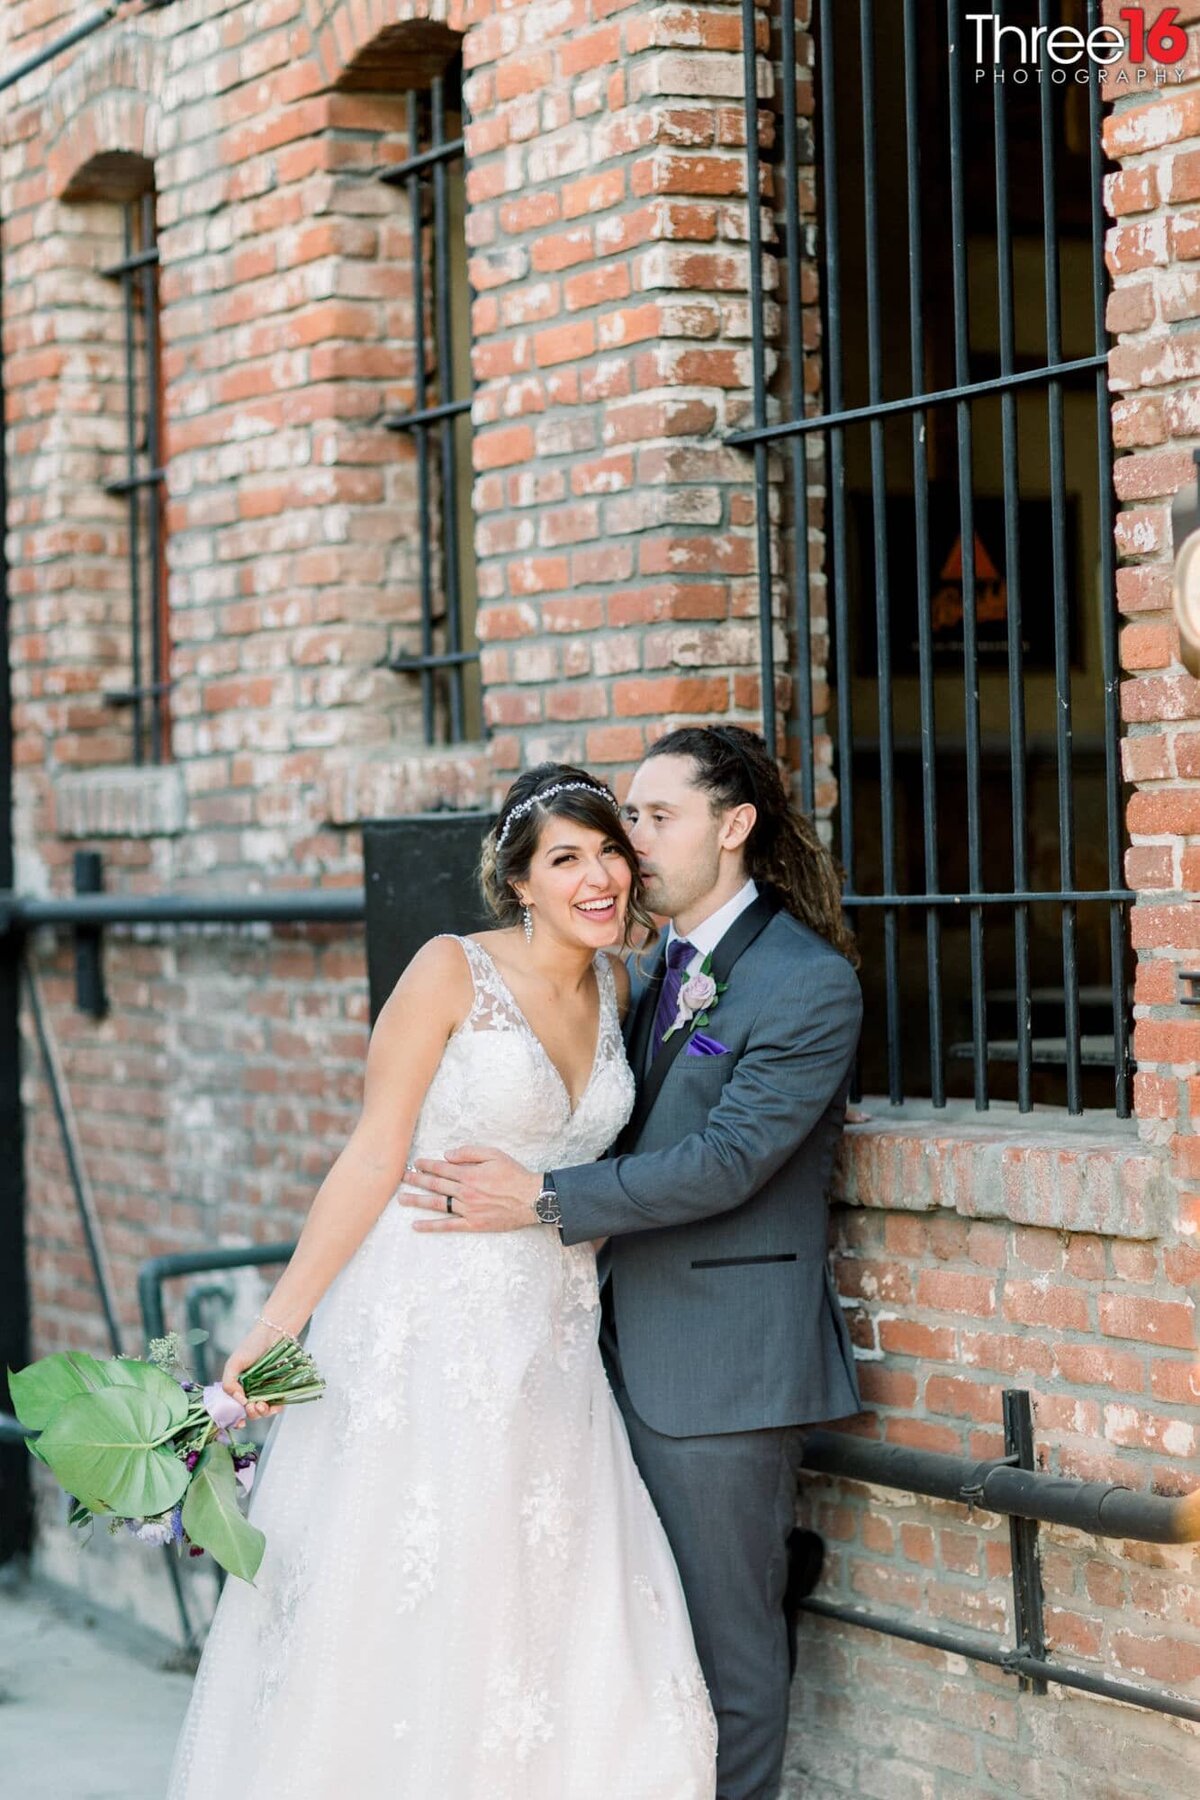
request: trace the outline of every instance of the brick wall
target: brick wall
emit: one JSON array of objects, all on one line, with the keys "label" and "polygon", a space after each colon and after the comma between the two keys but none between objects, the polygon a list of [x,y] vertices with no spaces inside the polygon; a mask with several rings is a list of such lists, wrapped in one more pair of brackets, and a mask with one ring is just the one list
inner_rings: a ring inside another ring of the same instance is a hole
[{"label": "brick wall", "polygon": [[[180,0],[165,12],[114,26],[17,90],[0,145],[21,887],[62,890],[75,847],[101,848],[112,889],[346,884],[360,879],[355,821],[372,814],[484,803],[532,758],[571,755],[620,780],[652,736],[677,719],[754,718],[759,707],[753,488],[749,459],[722,440],[748,414],[750,318],[740,8],[587,0],[449,12],[376,0]],[[1200,688],[1180,672],[1169,620],[1169,495],[1189,471],[1197,384],[1190,257],[1200,257],[1200,82],[1120,104],[1109,121],[1113,362],[1129,819],[1137,971],[1137,1121],[865,1105],[838,1176],[837,1272],[862,1359],[867,1434],[983,1456],[997,1451],[1001,1387],[1030,1387],[1046,1466],[1181,1493],[1196,1484],[1197,1040],[1178,971],[1200,957],[1196,923]],[[39,941],[36,958],[128,1328],[136,1323],[132,1272],[141,1256],[206,1240],[268,1240],[293,1230],[354,1113],[365,1032],[365,987],[357,933],[250,931],[108,934],[109,1019],[97,1025],[73,1009],[68,944]],[[377,174],[404,154],[408,104],[394,72],[463,33],[476,381],[476,522],[487,744],[423,751],[416,689],[378,665],[389,650],[412,647],[414,476],[405,446],[380,420],[413,396],[407,212]],[[1175,1724],[1078,1698],[1020,1696],[1009,1676],[846,1628],[805,1624],[788,1795],[1104,1794],[1189,1792],[1194,1740]],[[135,775],[124,768],[98,697],[96,639],[113,605],[98,558],[119,554],[119,508],[87,554],[77,534],[99,519],[93,475],[112,416],[78,406],[98,385],[109,322],[88,300],[87,252],[105,203],[70,198],[81,172],[115,150],[150,159],[158,186],[168,463],[173,763]],[[963,1510],[813,1481],[801,1504],[829,1541],[828,1595],[987,1633],[1008,1629],[1005,1526]],[[1075,1662],[1200,1693],[1200,1629],[1189,1555],[1046,1533],[1045,1580],[1053,1651]],[[35,1350],[103,1340],[58,1139],[30,1043],[26,1081]],[[13,57],[64,23],[30,0],[5,15]],[[390,69],[388,95],[361,91],[378,58]],[[802,36],[801,109],[810,107],[810,41]],[[47,1513],[43,1555],[67,1567]]]}]

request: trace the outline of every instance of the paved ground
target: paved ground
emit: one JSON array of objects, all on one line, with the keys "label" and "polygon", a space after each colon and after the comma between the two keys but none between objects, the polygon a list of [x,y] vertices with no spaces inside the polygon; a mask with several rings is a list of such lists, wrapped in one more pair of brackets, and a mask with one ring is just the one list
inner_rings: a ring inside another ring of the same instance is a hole
[{"label": "paved ground", "polygon": [[170,1648],[151,1636],[45,1587],[24,1583],[0,1571],[0,1781],[4,1793],[23,1800],[163,1800],[171,1754],[191,1689],[191,1676],[170,1667]]}]

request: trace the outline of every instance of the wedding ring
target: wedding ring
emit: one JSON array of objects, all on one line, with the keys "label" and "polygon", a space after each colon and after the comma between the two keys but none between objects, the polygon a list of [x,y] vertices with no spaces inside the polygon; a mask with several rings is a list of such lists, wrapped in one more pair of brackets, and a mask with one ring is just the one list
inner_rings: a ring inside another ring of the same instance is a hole
[{"label": "wedding ring", "polygon": [[453,1214],[453,1200],[451,1195],[446,1198],[446,1209],[448,1214]]}]

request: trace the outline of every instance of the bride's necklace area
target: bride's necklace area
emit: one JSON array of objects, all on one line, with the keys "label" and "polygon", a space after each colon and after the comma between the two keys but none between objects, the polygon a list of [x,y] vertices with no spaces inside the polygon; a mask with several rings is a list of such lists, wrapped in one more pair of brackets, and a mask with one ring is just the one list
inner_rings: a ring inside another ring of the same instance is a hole
[{"label": "bride's necklace area", "polygon": [[[584,1084],[577,1094],[553,1055],[541,1033],[536,1029],[529,1012],[514,989],[504,968],[486,946],[480,945],[505,989],[520,1020],[535,1042],[543,1058],[557,1079],[567,1100],[570,1114],[573,1118],[590,1091],[599,1064],[603,1026],[603,1005],[597,980],[597,1008],[594,1049]],[[559,1003],[555,996],[551,1010]],[[588,964],[594,968],[594,960]]]}]

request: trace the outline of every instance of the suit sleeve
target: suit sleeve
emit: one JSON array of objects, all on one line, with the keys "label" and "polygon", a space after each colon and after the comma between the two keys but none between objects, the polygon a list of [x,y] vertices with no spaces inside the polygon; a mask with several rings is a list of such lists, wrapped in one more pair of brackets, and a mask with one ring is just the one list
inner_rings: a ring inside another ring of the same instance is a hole
[{"label": "suit sleeve", "polygon": [[774,990],[705,1125],[667,1149],[631,1154],[553,1172],[561,1210],[563,1242],[572,1244],[593,1238],[680,1225],[736,1208],[757,1192],[806,1139],[846,1081],[857,1045],[862,1013],[861,991],[852,967],[840,957],[826,962],[817,980],[810,969]]}]

